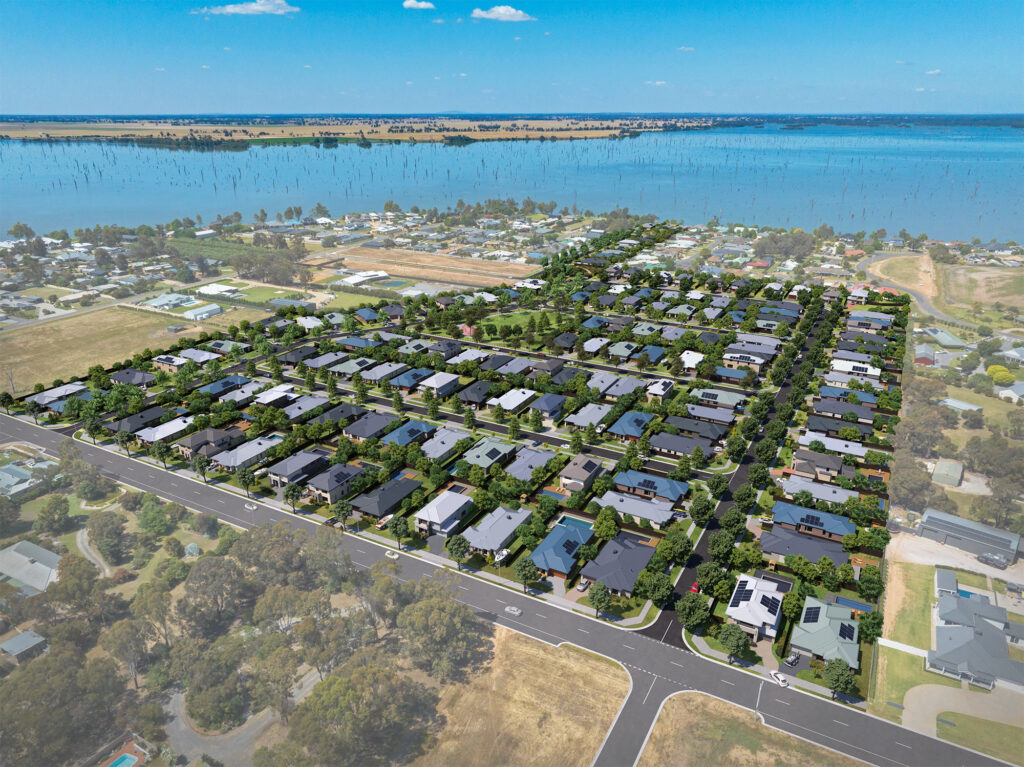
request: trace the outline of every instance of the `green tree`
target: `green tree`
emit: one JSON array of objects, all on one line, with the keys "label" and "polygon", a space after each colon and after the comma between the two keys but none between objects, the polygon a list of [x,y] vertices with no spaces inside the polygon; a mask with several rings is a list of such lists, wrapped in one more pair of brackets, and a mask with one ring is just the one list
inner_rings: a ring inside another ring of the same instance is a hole
[{"label": "green tree", "polygon": [[476,427],[476,420],[475,415],[473,410],[466,410],[463,420],[463,426],[468,429],[475,431]]},{"label": "green tree", "polygon": [[250,497],[249,488],[256,484],[256,479],[254,471],[249,467],[242,467],[236,470],[236,479],[246,493],[246,497]]},{"label": "green tree", "polygon": [[166,442],[158,441],[153,443],[150,449],[150,452],[153,457],[161,462],[164,469],[166,470],[167,466],[167,460],[170,456],[172,451],[171,447]]},{"label": "green tree", "polygon": [[739,657],[749,650],[750,644],[750,639],[748,634],[742,630],[741,626],[731,623],[727,623],[722,626],[719,632],[718,640],[729,655],[729,662],[732,663],[734,659]]},{"label": "green tree", "polygon": [[706,600],[696,593],[688,592],[682,598],[678,600],[675,607],[678,621],[689,631],[693,632],[705,625],[710,618],[710,610]]},{"label": "green tree", "polygon": [[211,464],[211,459],[200,453],[194,453],[190,462],[190,467],[193,472],[200,475],[205,483],[207,479],[207,472]]},{"label": "green tree", "polygon": [[525,554],[517,559],[512,568],[514,578],[523,585],[525,594],[529,582],[535,579],[537,575],[537,567],[529,555]]},{"label": "green tree", "polygon": [[834,698],[837,694],[850,695],[857,693],[857,686],[856,679],[849,665],[843,659],[835,658],[825,662],[823,675],[826,685],[832,692]]},{"label": "green tree", "polygon": [[570,451],[574,454],[579,455],[583,449],[583,436],[578,430],[574,430],[570,436]]},{"label": "green tree", "polygon": [[3,407],[6,413],[10,415],[10,407],[16,402],[10,392],[5,391],[0,393],[0,407]]},{"label": "green tree", "polygon": [[457,675],[481,646],[480,625],[469,607],[456,601],[449,593],[439,591],[436,595],[413,603],[404,608],[397,618],[397,625],[411,658],[416,665],[429,670],[434,677],[441,681],[446,681]]},{"label": "green tree", "polygon": [[125,518],[120,514],[114,511],[98,511],[88,515],[87,530],[90,542],[99,550],[108,563],[117,564],[123,556],[125,543]]},{"label": "green tree", "polygon": [[406,519],[397,514],[389,521],[387,525],[388,530],[396,540],[396,547],[401,551],[401,544],[402,540],[408,532],[408,523]]},{"label": "green tree", "polygon": [[595,522],[593,530],[595,537],[602,541],[608,541],[615,537],[618,533],[618,518],[616,512],[608,506],[599,511]]},{"label": "green tree", "polygon": [[267,706],[278,712],[284,723],[288,723],[288,718],[293,706],[292,691],[299,664],[299,658],[290,646],[280,646],[265,658],[256,658],[252,665],[252,674],[255,711]]},{"label": "green tree", "polygon": [[589,603],[595,610],[595,617],[599,616],[600,612],[608,610],[612,603],[611,594],[607,586],[600,581],[596,581],[590,586],[587,599]]},{"label": "green tree", "polygon": [[291,505],[293,513],[296,511],[296,507],[302,495],[302,486],[295,483],[290,483],[284,487],[282,495],[284,500]]},{"label": "green tree", "polygon": [[448,539],[447,544],[448,556],[456,561],[458,569],[461,571],[461,564],[470,555],[470,545],[467,539],[461,534],[457,534]]},{"label": "green tree", "polygon": [[883,615],[877,610],[862,616],[858,623],[858,630],[860,640],[869,644],[873,644],[882,635],[883,621]]},{"label": "green tree", "polygon": [[50,495],[37,516],[36,525],[39,529],[52,534],[58,534],[67,530],[70,526],[71,522],[69,510],[69,501],[67,497],[62,495]]},{"label": "green tree", "polygon": [[130,456],[130,446],[134,439],[133,435],[129,432],[125,430],[120,430],[115,435],[115,443],[124,450],[126,454]]},{"label": "green tree", "polygon": [[725,494],[728,489],[729,482],[727,478],[720,474],[714,474],[707,482],[707,486],[713,497],[721,499]]},{"label": "green tree", "polygon": [[113,657],[124,664],[131,677],[136,689],[138,689],[138,676],[139,667],[145,658],[146,654],[145,627],[142,622],[127,618],[116,622],[102,635],[101,646]]}]

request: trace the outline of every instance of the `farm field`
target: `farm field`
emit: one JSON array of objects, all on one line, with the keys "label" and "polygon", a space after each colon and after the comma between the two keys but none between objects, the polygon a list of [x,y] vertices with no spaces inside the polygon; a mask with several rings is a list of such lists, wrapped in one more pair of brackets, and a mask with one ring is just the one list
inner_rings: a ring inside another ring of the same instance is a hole
[{"label": "farm field", "polygon": [[196,325],[180,334],[168,332],[166,328],[176,322],[172,316],[117,307],[111,307],[0,333],[0,390],[10,390],[12,375],[16,395],[29,390],[38,382],[48,384],[55,379],[82,375],[91,366],[97,364],[108,366],[117,361],[121,361],[144,349],[166,347],[182,335],[198,335],[202,328]]},{"label": "farm field", "polygon": [[665,703],[638,763],[638,767],[660,767],[664,765],[726,764],[736,766],[786,765],[790,767],[812,767],[825,764],[841,767],[851,767],[862,763],[755,722],[748,710],[699,693],[686,693],[674,696]]},{"label": "farm field", "polygon": [[337,264],[350,269],[363,271],[376,270],[386,271],[389,275],[483,287],[503,282],[514,282],[536,271],[538,267],[534,265],[472,259],[391,249],[357,247],[334,251],[339,260]]},{"label": "farm field", "polygon": [[[411,764],[418,767],[443,764],[449,767],[495,767],[525,764],[556,767],[584,767],[591,763],[629,688],[627,674],[618,664],[569,646],[554,647],[500,627],[495,629],[492,659],[487,667],[464,684],[443,687],[439,713],[447,720],[433,749]],[[581,683],[586,686],[586,705],[566,704],[566,691],[580,690]]]}]

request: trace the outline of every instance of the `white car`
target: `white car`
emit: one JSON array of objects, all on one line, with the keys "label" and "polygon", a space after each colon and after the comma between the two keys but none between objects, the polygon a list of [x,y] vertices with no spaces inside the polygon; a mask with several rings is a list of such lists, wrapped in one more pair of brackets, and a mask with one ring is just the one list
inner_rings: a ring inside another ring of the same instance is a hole
[{"label": "white car", "polygon": [[386,550],[385,555],[388,559],[397,560],[401,557],[397,551],[388,549],[390,550]]},{"label": "white car", "polygon": [[253,511],[257,510],[257,506],[256,504],[251,502],[247,502],[244,506],[246,510]]},{"label": "white car", "polygon": [[770,675],[773,680],[777,682],[780,686],[785,688],[789,686],[789,682],[787,678],[782,674],[776,671],[769,671]]},{"label": "white car", "polygon": [[518,617],[522,615],[523,612],[522,609],[511,605],[509,605],[504,608],[504,612],[510,615]]}]

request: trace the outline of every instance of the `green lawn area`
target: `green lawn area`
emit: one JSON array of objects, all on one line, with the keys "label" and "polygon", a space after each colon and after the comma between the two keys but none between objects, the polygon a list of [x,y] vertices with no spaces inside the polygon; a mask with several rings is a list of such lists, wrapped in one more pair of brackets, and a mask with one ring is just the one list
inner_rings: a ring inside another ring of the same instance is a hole
[{"label": "green lawn area", "polygon": [[1005,424],[1007,415],[1017,407],[1008,402],[995,397],[988,397],[966,388],[946,385],[947,397],[958,399],[968,403],[982,407],[986,423],[994,423]]},{"label": "green lawn area", "polygon": [[46,286],[27,288],[18,290],[17,292],[26,295],[36,296],[46,299],[51,295],[57,295],[58,297],[74,291],[67,288]]},{"label": "green lawn area", "polygon": [[934,591],[934,568],[930,566],[905,563],[890,563],[889,583],[900,582],[904,593],[904,600],[897,615],[897,620],[889,628],[888,637],[896,641],[923,649],[929,649],[931,645],[931,595]]},{"label": "green lawn area", "polygon": [[[740,660],[750,663],[757,664],[761,664],[761,658],[751,649],[749,649],[739,656]],[[728,654],[719,641],[715,638],[705,635],[704,638],[707,644],[710,648],[723,653]]]},{"label": "green lawn area", "polygon": [[957,576],[959,585],[964,586],[983,589],[988,589],[988,581],[986,576],[971,572],[959,569],[953,569]]},{"label": "green lawn area", "polygon": [[874,695],[869,704],[869,712],[899,723],[901,715],[899,709],[886,705],[887,701],[902,704],[907,691],[913,687],[924,684],[935,684],[959,688],[961,683],[940,674],[926,671],[923,658],[905,653],[895,649],[879,646],[877,674]]},{"label": "green lawn area", "polygon": [[203,256],[228,261],[234,256],[250,253],[266,253],[266,249],[254,248],[251,244],[224,241],[219,239],[211,239],[201,240],[183,237],[174,239],[174,247],[181,255],[186,257]]},{"label": "green lawn area", "polygon": [[336,297],[325,306],[329,309],[348,309],[357,307],[363,304],[376,303],[379,299],[373,297],[350,293],[342,293],[335,293]]},{"label": "green lawn area", "polygon": [[262,302],[266,302],[274,298],[302,298],[306,293],[293,290],[283,287],[278,288],[262,286],[252,286],[241,291],[242,295],[247,299],[251,301]]},{"label": "green lawn area", "polygon": [[484,326],[493,325],[498,329],[506,325],[511,326],[520,325],[525,327],[532,315],[538,322],[542,314],[547,314],[553,328],[557,326],[561,319],[561,315],[553,311],[537,311],[515,312],[510,314],[497,314],[489,316],[481,322]]},{"label": "green lawn area", "polygon": [[[857,695],[863,699],[867,700],[872,672],[873,650],[870,644],[860,642],[860,668],[854,673],[857,684]],[[818,676],[812,670],[804,669],[795,674],[799,678],[823,686],[827,686],[823,677]]]},{"label": "green lawn area", "polygon": [[[1012,763],[1024,765],[1024,728],[991,721],[956,712],[942,712],[937,723],[937,734],[941,738],[968,748],[983,752]],[[955,726],[942,723],[942,719],[954,722]]]}]

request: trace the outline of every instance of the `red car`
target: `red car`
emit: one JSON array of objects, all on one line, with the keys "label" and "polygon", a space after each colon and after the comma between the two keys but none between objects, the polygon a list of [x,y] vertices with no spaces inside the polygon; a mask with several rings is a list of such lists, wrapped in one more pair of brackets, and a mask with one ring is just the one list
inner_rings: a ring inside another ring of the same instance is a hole
[{"label": "red car", "polygon": [[700,592],[700,588],[697,582],[695,582],[691,585],[690,589],[690,593],[698,593]]}]

